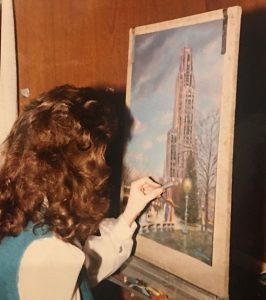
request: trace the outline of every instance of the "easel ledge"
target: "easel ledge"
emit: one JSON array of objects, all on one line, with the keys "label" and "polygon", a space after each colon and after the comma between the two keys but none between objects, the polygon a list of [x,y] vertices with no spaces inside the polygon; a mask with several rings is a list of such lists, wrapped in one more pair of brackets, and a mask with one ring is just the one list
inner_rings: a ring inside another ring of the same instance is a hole
[{"label": "easel ledge", "polygon": [[178,277],[161,269],[156,266],[149,263],[135,256],[133,256],[127,264],[117,273],[109,278],[110,281],[130,291],[140,299],[146,300],[150,298],[137,291],[133,289],[127,284],[123,280],[123,278],[129,277],[138,279],[145,282],[152,287],[164,292],[168,296],[167,300],[227,300],[230,298],[220,298],[185,281]]}]

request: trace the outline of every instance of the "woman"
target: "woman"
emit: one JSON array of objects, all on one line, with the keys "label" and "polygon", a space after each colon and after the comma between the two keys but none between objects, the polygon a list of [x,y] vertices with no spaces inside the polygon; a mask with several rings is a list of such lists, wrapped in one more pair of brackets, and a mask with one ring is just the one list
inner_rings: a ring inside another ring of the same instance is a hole
[{"label": "woman", "polygon": [[[70,86],[60,86],[42,95],[28,106],[19,116],[2,148],[0,174],[0,300],[35,300],[50,299],[63,300],[92,299],[91,293],[82,277],[83,272],[95,284],[115,271],[128,257],[132,248],[132,236],[136,228],[135,219],[147,204],[162,193],[160,185],[145,177],[132,183],[127,206],[122,215],[117,219],[104,219],[109,207],[107,184],[110,172],[105,160],[106,149],[116,129],[116,117],[110,105],[103,95],[90,88],[77,88]],[[99,229],[101,235],[95,235]]]}]

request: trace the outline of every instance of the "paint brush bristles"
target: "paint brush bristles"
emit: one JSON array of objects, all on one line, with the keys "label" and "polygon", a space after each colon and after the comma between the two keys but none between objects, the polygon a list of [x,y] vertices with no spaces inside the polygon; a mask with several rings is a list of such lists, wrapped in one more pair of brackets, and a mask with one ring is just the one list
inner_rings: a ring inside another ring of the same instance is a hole
[{"label": "paint brush bristles", "polygon": [[162,185],[162,187],[164,190],[174,186],[175,184],[175,183],[171,181],[172,182],[168,182]]}]

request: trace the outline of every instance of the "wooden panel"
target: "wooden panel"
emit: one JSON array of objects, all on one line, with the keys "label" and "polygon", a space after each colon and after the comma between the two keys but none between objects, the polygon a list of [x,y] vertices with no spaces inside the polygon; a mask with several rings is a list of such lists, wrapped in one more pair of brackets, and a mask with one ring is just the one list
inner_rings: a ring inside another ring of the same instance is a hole
[{"label": "wooden panel", "polygon": [[[126,75],[129,28],[136,26],[180,17],[205,11],[205,0],[193,0],[190,7],[186,1],[157,0],[153,1],[119,0],[115,1],[103,0],[81,0],[77,1],[65,0],[15,0],[15,8],[17,27],[19,71],[19,88],[30,87],[31,97],[35,97],[42,91],[56,85],[67,83],[78,85],[105,85],[124,88],[126,83]],[[26,100],[21,98],[22,106]]]},{"label": "wooden panel", "polygon": [[[256,1],[251,0],[247,1],[227,0],[222,1],[202,0],[137,0],[111,0],[81,0],[77,1],[67,0],[15,0],[15,9],[17,28],[19,72],[19,88],[30,87],[31,97],[34,97],[44,90],[60,84],[67,83],[78,85],[106,85],[118,88],[124,88],[126,83],[126,75],[129,28],[137,26],[177,18],[238,4],[242,4],[243,8],[252,9],[266,4],[264,0]],[[22,105],[28,100],[21,98],[20,100]]]}]

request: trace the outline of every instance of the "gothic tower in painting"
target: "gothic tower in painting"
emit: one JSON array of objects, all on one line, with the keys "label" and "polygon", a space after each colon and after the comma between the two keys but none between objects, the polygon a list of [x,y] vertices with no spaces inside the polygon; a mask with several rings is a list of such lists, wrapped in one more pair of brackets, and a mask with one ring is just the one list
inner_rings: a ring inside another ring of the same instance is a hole
[{"label": "gothic tower in painting", "polygon": [[159,229],[156,227],[159,223],[161,229],[175,228],[176,219],[174,206],[179,203],[180,185],[186,174],[187,162],[188,158],[191,153],[195,154],[195,133],[194,122],[195,116],[194,112],[195,90],[195,83],[193,71],[192,54],[192,49],[187,47],[186,47],[181,50],[179,69],[176,81],[174,105],[173,115],[171,127],[167,133],[166,154],[164,169],[164,182],[172,181],[175,185],[171,188],[166,190],[164,197],[166,201],[160,202],[160,199],[153,201],[146,213],[142,215],[140,223],[142,231],[145,232],[149,227],[148,223],[155,225],[155,230]]},{"label": "gothic tower in painting", "polygon": [[194,106],[195,84],[193,71],[192,52],[191,48],[186,47],[181,50],[179,71],[177,76],[175,94],[175,98],[172,125],[171,129],[167,132],[166,161],[165,159],[164,178],[165,182],[170,181],[181,182],[185,175],[187,159],[190,153],[195,150],[194,147],[195,143],[194,122]]}]

